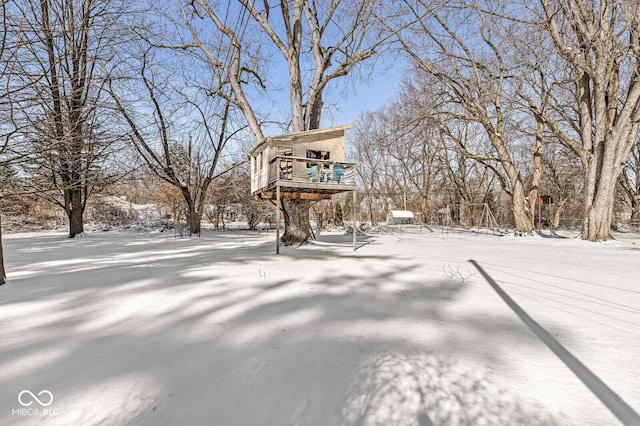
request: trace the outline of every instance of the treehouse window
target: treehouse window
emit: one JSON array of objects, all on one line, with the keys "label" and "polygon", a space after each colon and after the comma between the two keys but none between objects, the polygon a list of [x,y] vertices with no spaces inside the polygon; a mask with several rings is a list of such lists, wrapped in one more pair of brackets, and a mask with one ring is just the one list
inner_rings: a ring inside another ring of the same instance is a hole
[{"label": "treehouse window", "polygon": [[[329,160],[330,158],[330,151],[310,150],[306,150],[306,158],[310,159],[325,160]],[[307,163],[307,168],[310,168],[312,163]]]}]

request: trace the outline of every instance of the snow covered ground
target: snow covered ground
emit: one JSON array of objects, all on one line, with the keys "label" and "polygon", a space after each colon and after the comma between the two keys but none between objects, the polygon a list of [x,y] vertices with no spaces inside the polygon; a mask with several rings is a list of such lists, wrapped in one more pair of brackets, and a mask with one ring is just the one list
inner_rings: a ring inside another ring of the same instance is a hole
[{"label": "snow covered ground", "polygon": [[176,239],[172,233],[93,233],[71,240],[63,234],[17,234],[4,237],[9,283],[0,288],[0,425],[421,425],[614,425],[619,423],[585,386],[524,326],[467,260],[474,259],[538,322],[634,408],[640,411],[640,236],[617,233],[617,242],[589,243],[569,238],[514,238],[460,232],[444,234],[438,230],[366,236],[354,253],[348,236],[324,234],[316,244],[274,253],[274,233],[206,231],[201,238]]}]

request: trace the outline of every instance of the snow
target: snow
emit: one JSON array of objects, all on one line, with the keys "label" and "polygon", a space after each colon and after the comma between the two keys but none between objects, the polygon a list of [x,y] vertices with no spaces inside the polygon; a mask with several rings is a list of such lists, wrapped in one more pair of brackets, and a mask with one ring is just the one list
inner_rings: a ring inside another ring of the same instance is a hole
[{"label": "snow", "polygon": [[[516,317],[468,261],[474,259],[538,322],[637,411],[640,407],[640,283],[638,276],[640,235],[616,233],[616,242],[590,243],[570,238],[518,238],[467,232],[432,232],[414,230],[361,237],[357,252],[351,249],[351,236],[322,233],[317,244],[297,248],[281,247],[281,255],[275,255],[274,234],[243,231],[206,231],[201,238],[180,239],[166,233],[103,232],[68,240],[63,233],[17,234],[5,236],[4,243],[9,282],[0,288],[0,425],[136,424],[141,425],[205,424],[210,425],[531,425],[615,425],[616,418]],[[44,407],[28,395],[17,399],[22,390],[51,392],[54,402]]]}]

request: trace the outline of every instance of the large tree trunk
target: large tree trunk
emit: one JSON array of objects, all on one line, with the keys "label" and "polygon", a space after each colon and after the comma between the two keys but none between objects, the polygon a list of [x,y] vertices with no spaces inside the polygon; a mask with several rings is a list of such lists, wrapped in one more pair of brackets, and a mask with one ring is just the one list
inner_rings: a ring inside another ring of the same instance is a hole
[{"label": "large tree trunk", "polygon": [[194,235],[195,234],[199,235],[201,231],[201,220],[199,215],[194,211],[189,211],[187,217],[187,221],[190,235]]},{"label": "large tree trunk", "polygon": [[520,234],[531,234],[534,230],[534,225],[531,214],[526,210],[522,201],[517,201],[514,197],[512,204],[512,211],[514,218],[516,232]]},{"label": "large tree trunk", "polygon": [[[509,182],[512,188],[511,201],[511,208],[514,220],[516,234],[528,234],[534,231],[533,209],[535,205],[535,199],[527,201],[527,196],[537,197],[537,187],[534,188],[527,194],[524,185],[520,172],[514,164],[510,154],[507,149],[502,138],[493,138],[492,141],[494,146],[498,152]],[[535,166],[538,173],[534,173],[534,180],[539,179],[539,175],[538,165]]]},{"label": "large tree trunk", "polygon": [[[460,190],[459,199],[455,200],[453,206],[450,207],[454,210],[449,212],[450,225],[454,223],[461,225],[472,227],[472,216],[469,210],[469,203],[467,199]],[[458,208],[457,215],[455,209],[456,203]]]},{"label": "large tree trunk", "polygon": [[[611,229],[614,217],[615,185],[608,186],[600,184],[600,189],[590,189],[586,192],[593,195],[585,200],[585,211],[582,228],[581,238],[590,241],[604,241],[612,239]],[[599,180],[603,179],[602,175]]]},{"label": "large tree trunk", "polygon": [[[515,224],[516,232],[520,234],[528,234],[533,232],[535,228],[532,210],[526,199],[524,187],[521,181],[519,180],[513,183],[514,188],[512,198],[512,204],[511,208],[513,215]],[[535,201],[531,204],[535,205]]]},{"label": "large tree trunk", "polygon": [[[603,241],[613,239],[611,231],[614,219],[614,211],[616,191],[618,182],[624,166],[624,162],[630,151],[638,126],[629,124],[620,132],[615,128],[610,131],[609,138],[601,137],[600,142],[595,145],[591,153],[583,155],[582,161],[584,166],[585,178],[585,188],[584,211],[581,238],[590,241]],[[623,136],[619,135],[623,132]]]},{"label": "large tree trunk", "polygon": [[286,245],[299,245],[304,243],[313,238],[313,234],[309,220],[310,202],[309,200],[292,199],[290,200],[283,200],[283,213],[285,221],[285,232],[280,240]]},{"label": "large tree trunk", "polygon": [[82,211],[73,209],[67,211],[69,222],[69,238],[74,238],[75,236],[84,232],[83,225],[83,218]]},{"label": "large tree trunk", "polygon": [[564,211],[567,200],[566,198],[561,198],[561,199],[555,202],[555,208],[553,211],[552,219],[551,224],[551,228],[556,231],[559,227],[561,216]]},{"label": "large tree trunk", "polygon": [[189,191],[189,188],[185,186],[181,186],[177,185],[180,190],[184,200],[187,206],[186,213],[187,227],[188,225],[189,235],[200,234],[201,229],[201,225],[202,209],[198,209],[196,206],[196,202]]},{"label": "large tree trunk", "polygon": [[200,215],[192,202],[187,206],[187,222],[190,235],[198,234],[199,235],[201,231],[201,213]]},{"label": "large tree trunk", "polygon": [[605,241],[613,238],[611,234],[612,217],[610,213],[612,209],[608,206],[602,206],[605,208],[594,208],[590,210],[589,214],[587,214],[583,220],[582,232],[581,237],[589,241]]},{"label": "large tree trunk", "polygon": [[67,191],[68,197],[66,212],[69,220],[69,238],[74,238],[76,235],[84,232],[83,223],[83,213],[82,190],[77,189]]}]

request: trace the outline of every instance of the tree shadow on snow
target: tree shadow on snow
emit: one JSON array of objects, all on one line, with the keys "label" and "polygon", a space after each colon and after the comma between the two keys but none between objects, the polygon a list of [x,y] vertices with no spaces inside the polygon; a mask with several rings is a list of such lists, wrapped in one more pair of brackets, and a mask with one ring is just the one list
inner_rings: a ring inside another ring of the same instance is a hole
[{"label": "tree shadow on snow", "polygon": [[445,425],[558,425],[558,421],[539,407],[525,407],[510,395],[492,385],[482,374],[461,370],[453,360],[431,353],[420,352],[412,353],[390,353],[380,353],[361,370],[360,379],[343,407],[342,414],[346,425],[407,425],[416,424],[420,426]]},{"label": "tree shadow on snow", "polygon": [[[112,424],[321,425],[558,424],[558,419],[535,406],[525,406],[479,372],[472,372],[466,360],[495,365],[507,365],[497,335],[506,336],[519,345],[538,345],[536,341],[516,319],[478,315],[454,316],[447,311],[468,289],[468,284],[459,280],[425,278],[420,263],[392,255],[374,256],[333,246],[287,249],[279,256],[273,255],[273,243],[248,235],[185,241],[171,241],[140,237],[127,241],[89,240],[94,251],[84,254],[80,243],[72,254],[54,248],[59,243],[48,239],[43,245],[53,245],[46,262],[25,250],[15,252],[13,259],[24,273],[0,291],[0,320],[5,319],[8,344],[0,348],[0,359],[11,361],[0,377],[0,424],[36,424],[43,419],[11,416],[19,391],[48,389],[53,393],[58,414],[47,418],[50,424]],[[292,277],[286,269],[296,262],[320,272]],[[344,260],[368,266],[357,271],[338,265]],[[77,255],[83,262],[63,262]],[[10,309],[10,317],[2,318],[4,309]],[[21,327],[21,317],[30,328]]]}]

